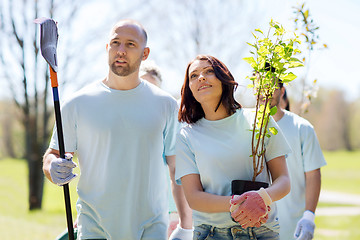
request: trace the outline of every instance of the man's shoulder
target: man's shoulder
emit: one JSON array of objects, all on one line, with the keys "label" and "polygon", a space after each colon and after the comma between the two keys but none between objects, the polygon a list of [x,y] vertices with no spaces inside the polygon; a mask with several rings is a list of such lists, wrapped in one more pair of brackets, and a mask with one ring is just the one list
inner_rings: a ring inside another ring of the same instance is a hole
[{"label": "man's shoulder", "polygon": [[292,123],[293,121],[294,125],[296,125],[300,127],[308,127],[313,128],[313,126],[306,118],[302,117],[295,113],[288,111],[284,110],[285,115],[286,117],[291,119]]},{"label": "man's shoulder", "polygon": [[177,106],[177,102],[176,100],[171,94],[160,88],[152,84],[147,82],[148,81],[144,81],[144,87],[149,91],[152,96],[162,99],[162,100],[171,102],[172,104],[176,104]]},{"label": "man's shoulder", "polygon": [[67,104],[73,103],[85,98],[88,96],[94,96],[98,93],[104,89],[101,86],[101,81],[95,81],[84,86],[73,93],[69,97],[65,98],[64,103]]}]

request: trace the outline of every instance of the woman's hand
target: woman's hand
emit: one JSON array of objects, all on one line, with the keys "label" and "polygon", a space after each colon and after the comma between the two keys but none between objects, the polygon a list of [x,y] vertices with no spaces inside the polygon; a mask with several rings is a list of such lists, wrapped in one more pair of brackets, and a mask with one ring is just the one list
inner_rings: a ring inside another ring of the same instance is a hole
[{"label": "woman's hand", "polygon": [[240,224],[243,228],[252,227],[260,227],[262,223],[266,223],[268,217],[268,213],[270,210],[270,205],[272,201],[270,197],[267,193],[265,189],[261,188],[260,190],[256,191],[250,191],[245,193],[241,195],[234,195],[230,202],[231,206],[230,205],[230,210],[232,218]]}]

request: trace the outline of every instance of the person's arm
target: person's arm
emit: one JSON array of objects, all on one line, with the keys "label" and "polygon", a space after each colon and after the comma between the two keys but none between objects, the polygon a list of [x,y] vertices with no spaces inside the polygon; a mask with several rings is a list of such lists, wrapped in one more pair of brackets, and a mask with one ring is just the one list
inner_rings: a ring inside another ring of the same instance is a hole
[{"label": "person's arm", "polygon": [[271,198],[273,202],[281,199],[287,195],[290,191],[290,180],[287,167],[286,162],[285,156],[279,156],[267,162],[267,165],[272,177],[272,185],[266,189],[267,192]]},{"label": "person's arm", "polygon": [[[55,183],[52,178],[51,175],[51,169],[52,161],[56,160],[56,159],[60,158],[60,154],[58,150],[53,149],[49,148],[45,153],[43,157],[43,171],[47,179],[48,178],[51,182]],[[75,154],[72,152],[68,152],[72,155]]]},{"label": "person's arm", "polygon": [[321,187],[321,174],[320,169],[316,169],[316,170],[305,172],[305,185],[306,183],[305,190],[305,195],[306,193],[305,202],[306,200],[305,206],[305,210],[308,210],[314,213],[315,213],[316,208],[318,203]]},{"label": "person's arm", "polygon": [[179,224],[181,228],[188,229],[192,229],[192,211],[187,202],[184,193],[183,189],[181,185],[177,185],[175,179],[175,166],[176,164],[175,159],[175,155],[171,155],[173,156],[167,156],[165,157],[168,165],[170,177],[171,187],[172,192],[175,204],[178,212],[179,218]]},{"label": "person's arm", "polygon": [[287,167],[284,156],[280,156],[273,159],[267,162],[267,165],[272,177],[272,185],[266,189],[262,188],[256,191],[251,191],[244,193],[241,195],[236,195],[232,198],[231,203],[231,215],[235,221],[239,223],[243,228],[252,227],[260,227],[261,224],[266,222],[267,220],[269,208],[272,202],[279,200],[288,194],[290,190],[290,182]]},{"label": "person's arm", "polygon": [[321,174],[320,169],[316,169],[311,171],[305,172],[305,195],[306,193],[305,200],[305,210],[302,217],[298,222],[293,236],[297,239],[313,239],[315,227],[315,212],[317,205],[320,193],[321,185]]},{"label": "person's arm", "polygon": [[318,203],[320,194],[321,186],[321,175],[320,168],[319,168],[312,171],[306,172],[305,175],[305,210],[308,210],[314,213],[315,213],[316,207]]},{"label": "person's arm", "polygon": [[185,195],[190,207],[195,210],[203,212],[213,213],[220,212],[229,212],[230,203],[231,196],[221,196],[208,193],[204,192],[200,179],[200,174],[190,174],[182,177],[181,180]]}]

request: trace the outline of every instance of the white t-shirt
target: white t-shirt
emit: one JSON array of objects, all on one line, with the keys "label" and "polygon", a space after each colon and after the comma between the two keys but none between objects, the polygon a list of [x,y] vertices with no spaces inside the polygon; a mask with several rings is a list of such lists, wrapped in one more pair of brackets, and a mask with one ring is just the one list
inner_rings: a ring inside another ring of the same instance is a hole
[{"label": "white t-shirt", "polygon": [[[227,196],[231,196],[231,180],[252,180],[253,174],[253,170],[251,152],[251,131],[254,118],[254,109],[239,109],[232,115],[224,119],[214,121],[210,121],[203,118],[197,122],[183,127],[177,137],[176,150],[176,172],[175,176],[179,184],[181,177],[190,174],[199,174],[204,191],[216,195]],[[194,226],[205,224],[223,228],[238,225],[232,221],[229,212],[217,213],[206,213],[193,210]],[[280,130],[277,135],[273,135],[266,139],[266,161],[289,153],[290,149]],[[266,226],[276,231],[277,222],[276,215],[276,204],[273,202]],[[269,176],[266,166],[262,173],[257,177],[256,181],[269,182]],[[279,129],[272,117],[268,126],[273,126]]]},{"label": "white t-shirt", "polygon": [[326,165],[326,162],[322,153],[316,134],[312,125],[308,121],[293,113],[285,111],[285,115],[277,122],[288,142],[292,150],[292,153],[288,155],[287,164],[291,181],[291,192],[282,199],[278,201],[278,207],[280,226],[280,238],[285,240],[294,239],[293,235],[295,231],[296,225],[302,216],[305,210],[305,172],[314,170]]},{"label": "white t-shirt", "polygon": [[[176,100],[164,91],[146,81],[142,81],[135,89],[125,91],[110,89],[101,82],[94,83],[81,90],[62,106],[62,117],[65,146],[66,152],[77,152],[81,173],[77,188],[79,198],[77,202],[79,238],[104,238],[111,240],[148,238],[149,239],[167,239],[168,209],[168,193],[166,173],[166,164],[163,159],[163,155],[168,156],[175,154],[176,132],[178,128]],[[56,129],[49,147],[58,149]]]}]

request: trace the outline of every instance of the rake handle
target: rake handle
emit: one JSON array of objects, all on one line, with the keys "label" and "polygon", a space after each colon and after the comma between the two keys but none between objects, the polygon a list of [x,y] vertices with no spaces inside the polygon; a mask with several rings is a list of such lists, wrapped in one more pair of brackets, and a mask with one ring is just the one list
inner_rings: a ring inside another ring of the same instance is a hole
[{"label": "rake handle", "polygon": [[[58,89],[57,73],[50,67],[50,74],[51,84],[53,92],[53,96],[55,112],[55,117],[57,129],[59,148],[60,156],[61,158],[65,158],[65,151],[63,133],[61,117],[60,106],[59,96]],[[66,214],[67,222],[67,226],[68,230],[69,240],[74,240],[74,234],[72,217],[71,206],[69,189],[69,185],[64,183],[63,188]]]}]

